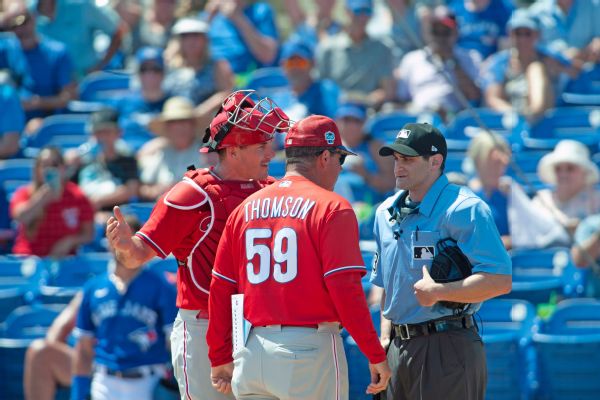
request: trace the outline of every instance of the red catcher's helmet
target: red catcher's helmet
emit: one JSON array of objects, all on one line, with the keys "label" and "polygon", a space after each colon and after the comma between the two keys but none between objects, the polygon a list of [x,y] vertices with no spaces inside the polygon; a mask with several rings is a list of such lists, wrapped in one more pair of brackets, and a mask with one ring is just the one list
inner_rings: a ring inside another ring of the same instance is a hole
[{"label": "red catcher's helmet", "polygon": [[252,90],[242,90],[231,93],[224,101],[207,129],[203,141],[203,150],[214,151],[233,146],[242,146],[266,142],[272,139],[276,132],[286,132],[291,125],[291,121],[285,113],[269,98],[263,98],[256,102],[250,98],[256,92]]}]

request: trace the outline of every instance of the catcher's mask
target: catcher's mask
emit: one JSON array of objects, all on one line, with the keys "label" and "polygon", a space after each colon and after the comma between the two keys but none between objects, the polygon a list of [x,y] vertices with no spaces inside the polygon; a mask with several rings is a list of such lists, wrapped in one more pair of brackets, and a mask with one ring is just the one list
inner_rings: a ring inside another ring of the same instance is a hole
[{"label": "catcher's mask", "polygon": [[243,146],[267,142],[273,138],[276,132],[286,132],[290,127],[292,123],[287,115],[270,99],[265,97],[255,102],[251,97],[256,94],[254,90],[241,90],[232,93],[225,99],[206,131],[203,140],[203,150],[210,152],[233,146]]}]

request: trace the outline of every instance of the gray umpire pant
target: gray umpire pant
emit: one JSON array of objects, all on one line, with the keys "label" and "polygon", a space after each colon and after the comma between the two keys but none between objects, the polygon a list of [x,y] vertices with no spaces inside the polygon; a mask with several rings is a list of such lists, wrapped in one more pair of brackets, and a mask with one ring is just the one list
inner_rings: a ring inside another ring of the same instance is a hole
[{"label": "gray umpire pant", "polygon": [[475,328],[453,330],[431,334],[426,336],[418,336],[405,341],[398,337],[393,339],[389,347],[387,360],[392,371],[392,377],[387,391],[381,394],[381,400],[484,400],[487,380],[487,372],[485,352],[482,340]]}]

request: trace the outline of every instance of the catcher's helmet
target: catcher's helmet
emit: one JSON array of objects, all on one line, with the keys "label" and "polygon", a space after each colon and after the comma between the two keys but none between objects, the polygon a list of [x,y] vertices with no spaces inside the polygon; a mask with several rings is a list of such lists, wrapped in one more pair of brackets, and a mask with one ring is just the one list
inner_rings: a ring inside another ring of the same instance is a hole
[{"label": "catcher's helmet", "polygon": [[227,147],[248,145],[266,142],[273,138],[276,132],[286,132],[291,125],[290,119],[271,99],[263,98],[256,102],[251,97],[255,92],[251,90],[240,90],[233,93],[226,98],[207,129],[203,139],[205,151],[216,151]]}]

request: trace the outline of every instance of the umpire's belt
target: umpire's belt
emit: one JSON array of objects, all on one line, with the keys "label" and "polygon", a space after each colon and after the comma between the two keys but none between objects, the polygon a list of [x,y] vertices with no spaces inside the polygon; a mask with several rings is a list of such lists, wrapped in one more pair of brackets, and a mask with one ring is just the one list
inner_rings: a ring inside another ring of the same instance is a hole
[{"label": "umpire's belt", "polygon": [[467,316],[447,318],[445,318],[427,321],[416,324],[402,324],[398,325],[394,324],[392,325],[394,330],[395,336],[400,338],[403,340],[408,340],[414,337],[430,335],[430,334],[452,330],[465,329],[475,326],[474,320],[471,314]]}]

